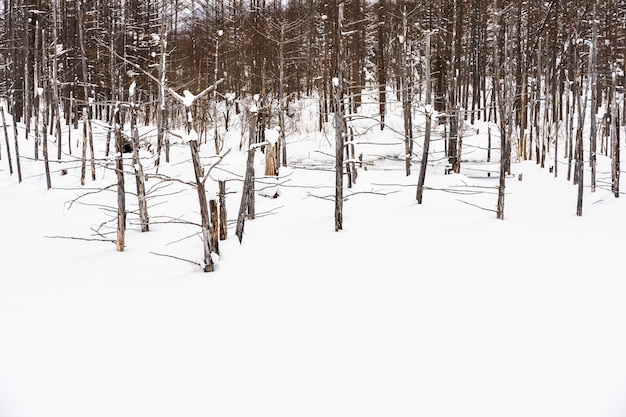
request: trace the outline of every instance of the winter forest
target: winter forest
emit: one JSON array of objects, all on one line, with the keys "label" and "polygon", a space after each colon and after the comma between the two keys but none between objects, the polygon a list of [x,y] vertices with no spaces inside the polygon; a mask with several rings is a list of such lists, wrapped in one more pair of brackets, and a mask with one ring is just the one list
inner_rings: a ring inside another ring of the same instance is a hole
[{"label": "winter forest", "polygon": [[[85,184],[88,147],[93,179],[96,174],[94,148],[104,147],[105,159],[115,153],[118,197],[117,246],[122,252],[126,215],[124,180],[124,153],[132,154],[132,175],[136,179],[139,221],[143,231],[149,228],[145,183],[150,176],[167,181],[158,169],[162,161],[171,162],[170,146],[173,136],[190,144],[196,177],[192,185],[198,192],[207,271],[213,269],[209,254],[220,233],[217,201],[206,202],[207,173],[221,163],[229,130],[238,129],[240,136],[237,151],[248,151],[252,162],[257,148],[265,155],[265,176],[279,176],[279,167],[288,165],[290,151],[287,139],[304,120],[302,101],[318,132],[331,129],[335,148],[335,230],[342,229],[343,189],[353,184],[365,157],[357,144],[372,131],[389,129],[402,139],[406,176],[416,174],[416,200],[421,203],[430,150],[431,132],[441,126],[446,173],[460,173],[464,154],[463,139],[478,121],[489,124],[486,161],[491,162],[491,151],[501,151],[496,217],[503,219],[506,176],[511,174],[511,161],[533,160],[555,175],[566,175],[579,188],[577,215],[582,215],[584,172],[588,166],[592,193],[598,185],[597,154],[611,158],[611,175],[601,183],[619,197],[620,128],[626,120],[623,107],[626,10],[622,1],[536,1],[468,0],[347,2],[277,1],[42,1],[7,0],[3,2],[1,92],[8,118],[24,126],[24,134],[29,143],[28,158],[44,161],[48,189],[52,186],[51,163],[73,155],[72,136],[83,136],[81,185]],[[253,162],[244,172],[244,194],[236,224],[240,241],[245,217],[254,216]],[[107,128],[106,141],[94,141],[94,123]],[[200,147],[210,148],[214,159],[209,163],[199,158]],[[401,126],[387,121],[395,108],[400,107]],[[15,155],[17,175],[21,175],[16,131]],[[12,151],[5,122],[6,153]],[[365,114],[365,102],[378,108]],[[49,154],[49,142],[54,142],[55,154]],[[363,130],[364,117],[373,122]],[[558,163],[559,155],[565,156],[566,165]],[[155,130],[139,133],[146,126]],[[219,198],[224,200],[225,184]]]},{"label": "winter forest", "polygon": [[626,206],[620,180],[626,121],[626,1],[612,0],[0,0],[0,417],[174,417],[401,417],[624,417],[626,410],[626,288],[623,246]]}]

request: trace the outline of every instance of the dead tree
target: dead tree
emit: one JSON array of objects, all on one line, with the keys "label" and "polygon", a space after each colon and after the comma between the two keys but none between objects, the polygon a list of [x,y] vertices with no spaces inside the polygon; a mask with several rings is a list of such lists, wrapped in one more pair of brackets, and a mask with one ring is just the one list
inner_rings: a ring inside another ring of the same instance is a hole
[{"label": "dead tree", "polygon": [[10,175],[14,174],[13,173],[13,170],[11,154],[10,146],[9,141],[6,121],[4,107],[0,105],[0,113],[2,121],[3,129],[5,140],[8,163]]},{"label": "dead tree", "polygon": [[18,137],[17,124],[16,116],[14,115],[11,117],[13,118],[12,122],[14,141],[14,147],[16,164],[16,168],[18,176],[18,182],[22,183],[22,178],[20,158]]},{"label": "dead tree", "polygon": [[431,99],[432,90],[431,87],[431,70],[430,66],[431,56],[431,33],[426,31],[425,66],[425,81],[426,85],[425,98],[425,118],[426,116],[425,132],[420,169],[417,187],[416,197],[418,204],[422,204],[423,193],[430,145],[431,123],[432,112]]},{"label": "dead tree", "polygon": [[145,232],[149,231],[149,220],[146,195],[145,182],[145,178],[139,153],[140,149],[138,128],[137,127],[137,119],[138,105],[136,101],[136,85],[134,80],[129,89],[129,95],[131,115],[131,136],[133,151],[133,164],[135,175],[141,231]]},{"label": "dead tree", "polygon": [[221,180],[218,182],[219,190],[218,198],[219,202],[219,240],[226,240],[227,236],[227,213],[225,197],[226,193],[226,188],[225,181]]},{"label": "dead tree", "polygon": [[596,188],[596,163],[597,133],[596,119],[597,113],[597,32],[596,11],[596,7],[594,3],[593,9],[592,38],[591,45],[589,70],[591,82],[590,86],[591,90],[591,115],[590,138],[590,148],[589,153],[591,173],[591,192],[595,192]]},{"label": "dead tree", "polygon": [[342,40],[344,3],[343,2],[338,5],[338,38],[337,53],[337,76],[333,80],[333,94],[335,105],[334,123],[336,144],[335,177],[335,231],[342,230],[343,214],[343,188],[344,156],[345,134],[346,133],[344,112],[343,99],[343,44]]},{"label": "dead tree", "polygon": [[413,69],[411,64],[407,61],[408,37],[406,5],[402,13],[402,34],[398,37],[400,44],[400,63],[401,67],[400,74],[400,86],[402,101],[404,125],[405,145],[405,171],[407,177],[411,174],[411,165],[413,150],[412,104],[412,73]]},{"label": "dead tree", "polygon": [[78,23],[79,43],[81,54],[81,64],[83,81],[84,107],[87,111],[83,111],[83,116],[84,130],[87,136],[83,138],[89,143],[91,162],[91,168],[92,180],[95,181],[96,177],[94,157],[93,140],[93,135],[91,127],[91,113],[88,100],[89,94],[88,81],[87,60],[83,27],[84,25],[84,13],[82,5],[82,0],[77,1],[78,9]]},{"label": "dead tree", "polygon": [[[494,45],[494,63],[495,67],[494,94],[497,99],[500,116],[500,134],[501,138],[500,145],[500,160],[499,181],[497,207],[497,219],[504,220],[504,208],[506,177],[507,169],[510,156],[509,133],[507,125],[510,125],[508,106],[506,78],[508,78],[508,70],[504,75],[504,89],[501,85],[502,78],[502,62],[500,62],[499,45]],[[505,53],[503,63],[507,62],[507,43],[508,38],[505,33],[504,49]],[[496,19],[495,27],[498,32],[501,29],[499,19]]]},{"label": "dead tree", "polygon": [[199,144],[197,139],[193,138],[189,140],[189,142],[194,170],[196,184],[195,184],[198,195],[201,219],[201,229],[203,245],[204,259],[204,272],[212,272],[214,269],[211,253],[211,245],[210,245],[212,236],[210,232],[210,221],[208,205],[199,155]]},{"label": "dead tree", "polygon": [[117,193],[117,236],[116,243],[117,251],[121,252],[124,251],[125,245],[126,216],[125,199],[124,166],[123,157],[124,143],[121,128],[121,124],[119,107],[116,105],[114,110],[112,119],[114,124],[113,128],[115,140],[116,148],[115,163],[116,161]]},{"label": "dead tree", "polygon": [[[248,153],[246,168],[240,206],[238,216],[235,235],[238,237],[240,243],[242,242],[245,220],[249,211],[250,200],[254,191],[254,157],[256,146],[251,144],[249,148]],[[250,129],[254,129],[253,124]]]},{"label": "dead tree", "polygon": [[619,128],[618,107],[616,96],[616,86],[617,68],[614,68],[612,72],[611,87],[611,106],[610,121],[611,125],[610,129],[611,155],[611,165],[612,167],[611,172],[612,174],[611,189],[615,197],[619,198],[620,164],[620,147]]}]

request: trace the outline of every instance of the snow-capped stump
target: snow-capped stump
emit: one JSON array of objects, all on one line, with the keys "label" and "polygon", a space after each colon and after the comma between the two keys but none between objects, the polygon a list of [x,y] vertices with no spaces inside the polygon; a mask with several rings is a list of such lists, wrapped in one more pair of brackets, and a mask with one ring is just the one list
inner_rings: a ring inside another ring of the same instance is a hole
[{"label": "snow-capped stump", "polygon": [[265,168],[265,175],[270,176],[277,177],[279,173],[279,157],[280,153],[279,148],[280,148],[279,143],[280,132],[277,126],[276,128],[272,129],[265,129],[265,138],[267,142],[265,152],[266,159]]}]

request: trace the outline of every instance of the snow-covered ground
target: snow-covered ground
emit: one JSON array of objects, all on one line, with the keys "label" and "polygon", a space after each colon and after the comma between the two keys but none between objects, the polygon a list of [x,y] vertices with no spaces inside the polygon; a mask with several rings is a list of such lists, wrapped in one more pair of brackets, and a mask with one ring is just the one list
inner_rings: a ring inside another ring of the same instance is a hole
[{"label": "snow-covered ground", "polygon": [[[435,156],[428,172],[423,205],[415,204],[418,164],[409,178],[404,175],[403,162],[380,160],[359,171],[357,185],[346,193],[343,231],[335,232],[333,213],[334,172],[323,169],[332,139],[311,131],[289,139],[293,167],[281,168],[280,197],[273,199],[257,196],[257,219],[246,221],[242,246],[238,242],[231,224],[214,273],[203,273],[197,265],[150,252],[165,254],[200,262],[203,248],[194,226],[166,222],[172,219],[198,220],[197,196],[188,188],[149,181],[151,232],[141,234],[131,213],[124,253],[116,252],[114,244],[53,237],[99,238],[90,228],[109,233],[116,200],[115,189],[76,197],[115,182],[113,172],[98,166],[97,180],[80,187],[78,165],[64,155],[68,175],[52,174],[53,190],[46,191],[42,162],[32,161],[32,141],[21,141],[23,183],[9,175],[3,142],[0,176],[0,417],[193,417],[380,417],[420,416],[431,417],[620,417],[626,414],[626,277],[622,244],[626,231],[626,203],[605,190],[586,191],[583,217],[576,217],[576,188],[566,181],[564,166],[558,178],[531,162],[513,163],[513,176],[508,179],[504,222],[495,218],[497,178],[485,176],[498,167],[484,163],[466,164],[461,174],[442,175],[443,165]],[[228,217],[234,220],[239,207],[244,156],[235,146],[214,175],[228,178]],[[181,143],[172,148],[172,163],[161,166],[162,173],[183,179],[192,179],[188,148]],[[403,152],[403,144],[386,146],[360,145],[366,161]],[[394,134],[372,130],[368,140],[377,143],[390,140]],[[479,133],[464,140],[484,147],[486,128],[478,125]],[[608,161],[601,156],[599,172],[606,178]],[[101,158],[103,135],[96,136],[96,148]],[[263,171],[262,153],[257,152],[257,173]],[[207,164],[212,144],[203,146]],[[134,192],[134,181],[128,177],[128,191]],[[474,160],[485,160],[477,147]],[[129,209],[136,204],[129,193]],[[209,179],[210,194],[216,185]]]}]

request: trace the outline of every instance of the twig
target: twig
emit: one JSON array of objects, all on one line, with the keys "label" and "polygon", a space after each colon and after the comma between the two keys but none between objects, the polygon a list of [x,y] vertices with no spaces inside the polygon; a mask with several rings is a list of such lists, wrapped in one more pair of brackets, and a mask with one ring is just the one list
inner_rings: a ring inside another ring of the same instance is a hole
[{"label": "twig", "polygon": [[105,239],[85,238],[69,236],[45,236],[46,238],[55,239],[66,239],[73,240],[90,241],[109,242],[113,243],[117,243],[117,241],[112,239]]},{"label": "twig", "polygon": [[190,260],[178,257],[172,255],[164,254],[159,253],[150,251],[151,254],[158,256],[167,257],[182,261],[190,263],[198,266],[202,268],[203,267],[200,263]]},{"label": "twig", "polygon": [[496,213],[497,211],[493,209],[490,209],[482,207],[478,205],[461,200],[457,199],[457,201],[461,202],[468,205],[487,211]]}]

